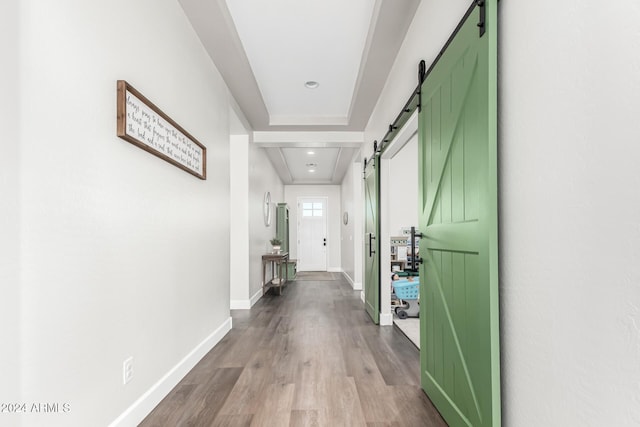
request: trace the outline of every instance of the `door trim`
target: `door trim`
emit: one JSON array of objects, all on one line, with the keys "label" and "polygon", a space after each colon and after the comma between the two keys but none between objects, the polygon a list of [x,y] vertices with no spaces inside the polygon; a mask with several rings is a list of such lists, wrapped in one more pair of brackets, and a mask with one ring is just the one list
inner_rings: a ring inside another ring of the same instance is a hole
[{"label": "door trim", "polygon": [[[391,210],[399,208],[391,205],[389,201],[391,192],[395,190],[390,187],[390,171],[391,161],[414,137],[417,138],[418,128],[418,117],[417,110],[411,116],[405,124],[398,132],[395,137],[384,149],[380,157],[380,180],[379,184],[380,188],[379,192],[380,212],[380,267],[381,276],[380,315],[380,325],[393,325],[393,314],[391,310],[391,291],[387,292],[384,285],[387,275],[382,273],[391,272],[391,252],[389,243],[391,236],[397,233],[392,234],[390,227]],[[416,224],[405,224],[408,226],[417,226],[418,213],[416,212]],[[416,197],[416,194],[407,194],[408,197]],[[416,159],[416,170],[419,166]]]}]

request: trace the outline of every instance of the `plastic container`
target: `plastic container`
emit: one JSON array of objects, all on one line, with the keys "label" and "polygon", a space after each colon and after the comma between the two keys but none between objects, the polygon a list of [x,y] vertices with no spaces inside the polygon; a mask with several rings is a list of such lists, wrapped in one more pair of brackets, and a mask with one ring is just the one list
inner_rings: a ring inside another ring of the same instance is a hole
[{"label": "plastic container", "polygon": [[393,282],[392,282],[395,292],[396,296],[401,299],[412,300],[417,300],[419,297],[419,281],[398,280]]}]

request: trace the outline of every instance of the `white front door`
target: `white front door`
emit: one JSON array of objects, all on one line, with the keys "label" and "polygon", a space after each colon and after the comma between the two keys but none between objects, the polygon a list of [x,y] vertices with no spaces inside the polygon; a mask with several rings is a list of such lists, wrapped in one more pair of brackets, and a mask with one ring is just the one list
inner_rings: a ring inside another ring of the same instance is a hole
[{"label": "white front door", "polygon": [[299,271],[327,271],[327,265],[327,197],[317,197],[315,198],[302,198],[298,199],[298,242],[298,258],[297,265]]}]

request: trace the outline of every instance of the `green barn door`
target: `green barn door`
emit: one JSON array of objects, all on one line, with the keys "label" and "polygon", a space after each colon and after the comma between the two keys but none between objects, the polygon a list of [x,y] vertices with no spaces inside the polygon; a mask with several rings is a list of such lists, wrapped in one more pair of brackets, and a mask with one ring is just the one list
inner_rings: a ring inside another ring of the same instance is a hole
[{"label": "green barn door", "polygon": [[[419,116],[420,210],[419,229],[423,236],[420,241],[421,311],[421,360],[422,386],[450,426],[499,426],[501,422],[499,348],[497,214],[497,143],[496,36],[497,0],[485,0],[486,11],[477,6],[472,7],[456,35],[452,37],[435,66],[428,72],[421,89],[421,111]],[[484,34],[480,37],[479,22],[485,17]]]},{"label": "green barn door", "polygon": [[378,199],[379,201],[379,186],[378,157],[374,155],[372,159],[366,163],[364,172],[365,192],[365,228],[364,243],[365,248],[364,259],[365,275],[364,279],[365,283],[365,308],[375,324],[379,324],[380,303],[379,250],[378,240],[379,230]]}]

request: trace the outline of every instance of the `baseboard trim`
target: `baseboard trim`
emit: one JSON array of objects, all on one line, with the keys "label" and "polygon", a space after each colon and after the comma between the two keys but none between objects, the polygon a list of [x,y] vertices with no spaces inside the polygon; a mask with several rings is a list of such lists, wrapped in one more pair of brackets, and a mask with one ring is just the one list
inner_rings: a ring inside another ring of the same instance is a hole
[{"label": "baseboard trim", "polygon": [[250,309],[251,307],[251,301],[249,300],[245,299],[243,300],[230,300],[230,309],[233,310],[243,310]]},{"label": "baseboard trim", "polygon": [[252,308],[259,300],[262,296],[262,289],[259,289],[250,299],[238,300],[230,300],[230,310],[247,310]]},{"label": "baseboard trim", "polygon": [[380,325],[383,326],[388,326],[393,325],[393,315],[389,313],[380,313]]},{"label": "baseboard trim", "polygon": [[343,270],[342,273],[343,275],[346,279],[351,285],[354,291],[362,290],[362,283],[358,282],[354,282],[352,278]]},{"label": "baseboard trim", "polygon": [[338,273],[343,272],[343,269],[338,267],[331,267],[327,269],[327,272],[336,272]]},{"label": "baseboard trim", "polygon": [[186,375],[232,328],[232,318],[230,317],[222,324],[215,331],[196,347],[146,392],[139,398],[115,420],[109,426],[114,427],[137,426],[158,404]]},{"label": "baseboard trim", "polygon": [[342,273],[343,275],[349,283],[353,286],[354,283],[351,277],[343,270],[342,269]]},{"label": "baseboard trim", "polygon": [[360,296],[361,299],[364,304],[365,301],[365,294],[363,290],[362,289]]},{"label": "baseboard trim", "polygon": [[250,306],[249,308],[253,307],[262,297],[263,295],[263,291],[261,287],[251,298],[250,301]]}]

